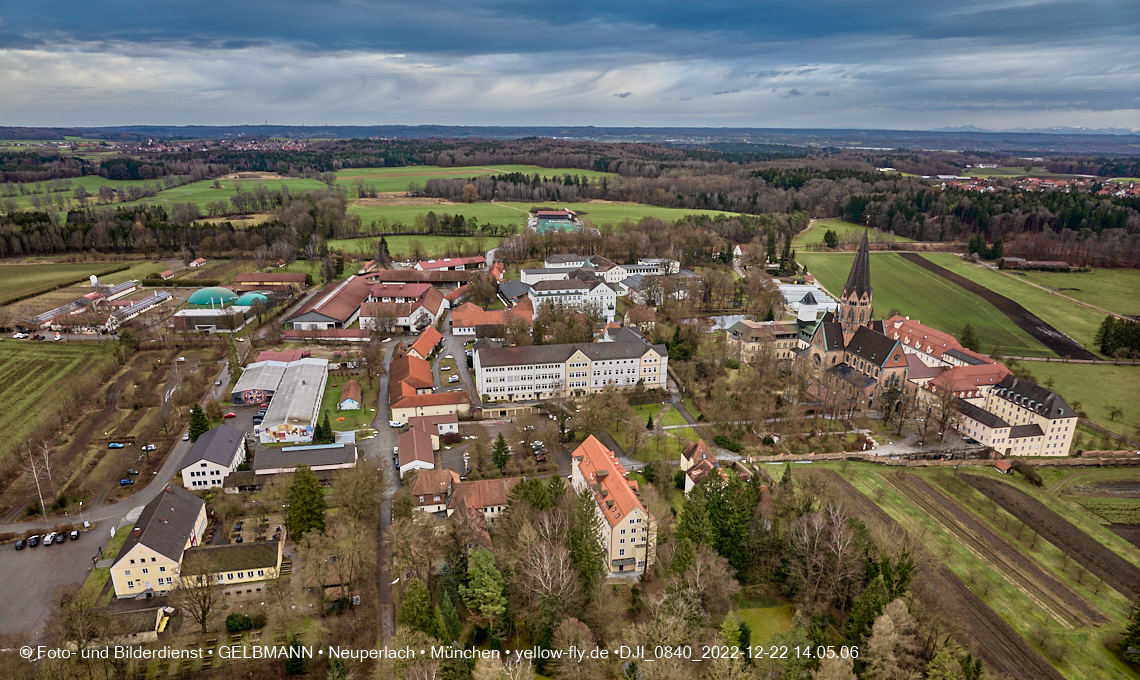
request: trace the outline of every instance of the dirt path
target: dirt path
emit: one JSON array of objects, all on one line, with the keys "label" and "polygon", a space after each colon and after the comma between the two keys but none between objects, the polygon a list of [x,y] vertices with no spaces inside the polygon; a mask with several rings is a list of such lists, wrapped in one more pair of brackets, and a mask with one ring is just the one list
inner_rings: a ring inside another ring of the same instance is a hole
[{"label": "dirt path", "polygon": [[1094,626],[1105,622],[1106,618],[1085,600],[1005,541],[1002,537],[980,522],[952,499],[932,487],[924,480],[912,474],[901,473],[885,476],[889,482],[928,514],[975,555],[992,566],[995,573],[999,574],[1065,628]]},{"label": "dirt path", "polygon": [[1012,300],[924,258],[916,253],[904,252],[898,254],[906,260],[942,277],[983,298],[1004,314],[1014,323],[1059,356],[1085,360],[1096,360],[1097,356]]},{"label": "dirt path", "polygon": [[[1026,680],[1064,680],[1063,676],[1035,650],[1003,619],[962,582],[955,574],[932,554],[923,569],[929,568],[931,572],[917,574],[913,581],[915,593],[927,608],[941,613],[945,622],[959,630],[959,641],[968,646],[983,659],[988,673]],[[905,532],[897,522],[835,471],[817,468],[816,473],[825,475],[832,490],[838,493],[847,508],[869,525],[875,525],[886,531],[901,535]]]},{"label": "dirt path", "polygon": [[967,474],[962,476],[964,480],[1030,527],[1076,562],[1083,566],[1130,600],[1135,600],[1140,593],[1140,569],[1086,534],[1052,510],[1020,490],[996,480]]}]

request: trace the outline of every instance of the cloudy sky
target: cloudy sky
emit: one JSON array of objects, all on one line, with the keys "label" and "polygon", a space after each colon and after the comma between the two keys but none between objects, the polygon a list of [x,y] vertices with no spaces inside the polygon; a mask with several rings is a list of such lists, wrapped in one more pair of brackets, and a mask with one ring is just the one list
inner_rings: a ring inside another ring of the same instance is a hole
[{"label": "cloudy sky", "polygon": [[1140,3],[1135,0],[957,0],[948,3],[911,0],[594,1],[456,0],[405,2],[378,0],[24,0],[0,0],[0,125],[61,126],[140,124],[398,124],[934,128],[967,125],[994,128],[1068,126],[1140,128]]}]

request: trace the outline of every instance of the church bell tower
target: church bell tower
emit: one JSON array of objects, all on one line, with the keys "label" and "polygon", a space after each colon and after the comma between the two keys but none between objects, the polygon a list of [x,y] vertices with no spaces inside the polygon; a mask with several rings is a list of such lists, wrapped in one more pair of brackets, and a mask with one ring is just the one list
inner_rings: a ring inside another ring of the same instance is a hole
[{"label": "church bell tower", "polygon": [[873,291],[870,281],[870,267],[868,235],[865,231],[847,281],[843,288],[839,304],[837,321],[841,322],[845,342],[853,336],[859,326],[870,326]]}]

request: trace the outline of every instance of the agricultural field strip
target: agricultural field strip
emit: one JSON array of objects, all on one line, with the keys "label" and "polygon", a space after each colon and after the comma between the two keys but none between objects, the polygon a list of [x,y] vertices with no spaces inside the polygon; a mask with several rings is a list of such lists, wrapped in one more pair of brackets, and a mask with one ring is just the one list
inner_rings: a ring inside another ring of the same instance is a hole
[{"label": "agricultural field strip", "polygon": [[1036,564],[994,532],[980,523],[953,500],[936,490],[917,476],[906,473],[886,476],[889,483],[905,495],[981,560],[995,566],[995,571],[1067,629],[1101,624],[1108,619],[1090,604]]},{"label": "agricultural field strip", "polygon": [[1085,565],[1094,574],[1130,600],[1135,600],[1140,592],[1140,569],[1098,542],[1035,499],[1007,484],[975,475],[962,475],[969,484],[1005,509],[1009,513],[1027,525],[1079,564]]},{"label": "agricultural field strip", "polygon": [[84,368],[89,368],[99,348],[97,344],[75,344],[60,343],[28,345],[15,346],[19,341],[2,341],[0,346],[0,385],[5,385],[0,395],[0,410],[12,424],[8,434],[10,440],[17,441],[40,424],[35,415],[37,410],[49,411],[52,405],[42,403],[42,397],[59,381],[70,375],[84,372]]},{"label": "agricultural field strip", "polygon": [[[992,671],[1015,677],[1031,677],[1037,680],[1064,680],[1060,672],[1031,647],[1022,636],[975,593],[966,586],[956,574],[932,554],[929,561],[937,566],[931,580],[944,584],[954,592],[941,597],[931,592],[923,598],[933,609],[944,612],[949,619],[960,622],[971,631],[974,649]],[[833,489],[837,490],[848,509],[869,524],[875,524],[900,536],[905,532],[893,518],[834,470],[821,467]]]}]

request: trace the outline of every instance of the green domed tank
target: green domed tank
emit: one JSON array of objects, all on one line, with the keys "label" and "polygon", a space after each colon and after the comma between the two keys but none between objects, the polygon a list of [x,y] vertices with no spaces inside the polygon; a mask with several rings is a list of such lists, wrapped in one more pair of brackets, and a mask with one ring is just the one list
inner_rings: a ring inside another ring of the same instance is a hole
[{"label": "green domed tank", "polygon": [[248,292],[237,298],[234,302],[235,305],[244,306],[252,306],[259,303],[266,306],[269,302],[269,298],[265,294],[258,292]]},{"label": "green domed tank", "polygon": [[206,287],[198,290],[191,294],[188,300],[189,304],[193,306],[206,308],[213,307],[222,307],[228,305],[232,305],[237,296],[234,292],[228,289],[220,287]]}]

